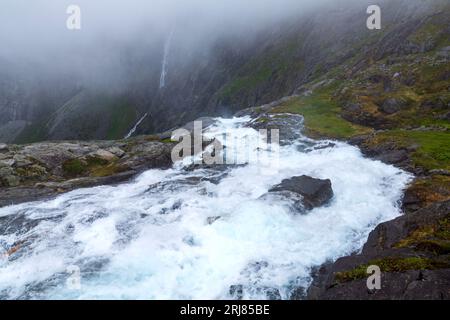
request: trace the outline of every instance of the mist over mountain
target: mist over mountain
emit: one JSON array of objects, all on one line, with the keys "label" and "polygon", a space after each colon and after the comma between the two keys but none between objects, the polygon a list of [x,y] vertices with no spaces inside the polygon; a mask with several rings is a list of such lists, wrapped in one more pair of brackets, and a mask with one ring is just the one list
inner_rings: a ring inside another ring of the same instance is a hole
[{"label": "mist over mountain", "polygon": [[[2,4],[0,39],[0,142],[28,142],[41,140],[84,139],[115,139],[124,137],[143,115],[150,114],[137,128],[137,133],[150,133],[167,130],[203,115],[229,115],[239,109],[269,102],[294,92],[298,87],[344,61],[361,54],[361,49],[372,46],[376,51],[379,44],[366,27],[368,1],[301,1],[295,0],[235,1],[141,1],[77,1],[81,11],[81,30],[68,30],[66,26],[66,9],[73,2],[41,0],[30,3],[26,1],[7,1]],[[413,16],[419,24],[424,16],[435,9],[439,1],[384,1],[383,21],[386,26],[401,27],[402,20]],[[395,45],[400,46],[407,37],[407,32]],[[160,80],[164,71],[165,85],[161,89]]]}]

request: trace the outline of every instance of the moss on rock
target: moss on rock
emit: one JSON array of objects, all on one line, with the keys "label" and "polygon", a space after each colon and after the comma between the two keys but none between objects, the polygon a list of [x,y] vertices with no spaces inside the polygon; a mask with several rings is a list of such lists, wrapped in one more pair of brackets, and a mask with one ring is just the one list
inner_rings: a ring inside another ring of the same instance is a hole
[{"label": "moss on rock", "polygon": [[357,267],[352,270],[340,272],[336,273],[334,278],[336,283],[343,283],[356,280],[363,279],[368,277],[367,268],[372,265],[380,267],[381,272],[389,273],[394,272],[403,272],[411,270],[432,270],[450,267],[450,262],[420,257],[387,257],[385,258],[373,260],[366,264]]},{"label": "moss on rock", "polygon": [[62,168],[66,176],[73,177],[79,176],[80,175],[86,172],[88,166],[86,162],[81,160],[82,159],[73,159],[65,161],[62,165]]}]

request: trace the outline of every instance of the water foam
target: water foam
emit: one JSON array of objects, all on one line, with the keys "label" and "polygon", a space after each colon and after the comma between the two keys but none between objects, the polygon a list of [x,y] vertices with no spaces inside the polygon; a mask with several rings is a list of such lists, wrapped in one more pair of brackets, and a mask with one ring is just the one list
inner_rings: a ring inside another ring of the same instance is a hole
[{"label": "water foam", "polygon": [[[12,233],[0,235],[0,244],[7,248],[19,243],[21,248],[8,258],[0,259],[0,298],[89,299],[219,299],[230,298],[230,286],[241,284],[244,298],[271,298],[266,293],[277,289],[285,300],[296,287],[306,287],[311,283],[310,268],[360,249],[372,229],[381,222],[392,219],[401,214],[398,204],[410,176],[397,168],[363,157],[357,148],[341,142],[315,142],[327,147],[315,148],[311,140],[304,138],[291,145],[280,147],[279,167],[262,171],[258,164],[228,168],[223,171],[206,170],[184,171],[180,164],[169,170],[149,170],[128,184],[75,190],[49,201],[21,204],[0,209],[0,221],[13,215],[22,216],[22,227]],[[296,215],[286,201],[261,198],[273,185],[286,178],[305,174],[318,178],[328,178],[332,181],[335,197],[329,206],[314,209],[306,215]],[[219,119],[216,125],[209,129],[209,134],[220,137],[225,130],[233,132],[239,137],[256,134],[255,130],[243,127],[249,118]],[[81,269],[81,290],[75,290],[67,286],[67,266],[76,265]]]}]

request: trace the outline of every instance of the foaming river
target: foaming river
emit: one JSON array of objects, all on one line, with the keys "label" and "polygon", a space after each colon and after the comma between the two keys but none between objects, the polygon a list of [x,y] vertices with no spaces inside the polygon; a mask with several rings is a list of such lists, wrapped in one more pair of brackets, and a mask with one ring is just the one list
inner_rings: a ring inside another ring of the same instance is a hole
[{"label": "foaming river", "polygon": [[[376,225],[400,215],[399,202],[410,175],[396,168],[363,157],[357,148],[341,142],[315,141],[300,136],[292,143],[280,147],[278,161],[214,168],[188,169],[188,161],[179,162],[170,170],[149,170],[129,183],[76,190],[51,200],[0,208],[0,299],[232,299],[237,297],[263,299],[280,297],[287,300],[297,287],[307,288],[311,281],[311,269],[325,262],[359,250]],[[331,180],[335,196],[328,206],[317,208],[305,214],[296,213],[288,199],[263,197],[271,187],[284,179],[301,175]],[[250,118],[217,119],[217,123],[208,129],[208,135],[221,139],[225,130],[235,137],[221,142],[228,148],[236,147],[238,153],[242,138],[257,135],[257,130],[245,127]],[[274,151],[267,147],[249,151],[258,152],[263,159]],[[10,256],[1,253],[16,248]]]}]

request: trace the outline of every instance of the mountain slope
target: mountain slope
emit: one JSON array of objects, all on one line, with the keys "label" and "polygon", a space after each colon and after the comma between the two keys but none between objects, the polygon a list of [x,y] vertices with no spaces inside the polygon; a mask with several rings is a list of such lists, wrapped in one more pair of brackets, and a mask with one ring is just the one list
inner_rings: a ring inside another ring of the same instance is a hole
[{"label": "mountain slope", "polygon": [[[366,10],[368,2],[350,2],[342,4],[340,8],[329,6],[284,22],[280,25],[251,36],[243,34],[217,38],[212,46],[190,48],[183,46],[183,30],[175,30],[168,56],[166,86],[161,89],[159,83],[165,39],[161,39],[159,48],[153,48],[147,53],[125,48],[121,54],[126,62],[123,73],[116,76],[130,79],[108,89],[80,85],[77,79],[54,80],[60,87],[33,79],[29,82],[38,89],[34,95],[26,99],[20,94],[10,97],[6,94],[11,91],[4,86],[4,103],[0,104],[2,116],[0,123],[2,127],[15,125],[20,134],[1,134],[6,131],[0,127],[0,140],[8,142],[27,142],[52,139],[122,138],[146,112],[150,115],[138,128],[137,133],[149,133],[165,131],[204,115],[230,115],[243,108],[260,105],[294,93],[303,85],[324,77],[346,77],[350,79],[357,72],[366,69],[374,62],[390,62],[417,54],[433,52],[448,45],[448,25],[445,13],[448,8],[445,1],[434,1],[422,2],[397,0],[382,2],[383,18],[383,30],[371,31],[366,28]],[[81,90],[88,92],[90,98],[77,101],[78,105],[68,109],[67,105]],[[27,91],[31,84],[17,81],[18,92]],[[351,86],[357,85],[357,80],[353,78]],[[398,68],[406,66],[405,62],[400,62]],[[70,122],[70,126],[59,125]],[[90,115],[83,118],[79,114]]]}]

